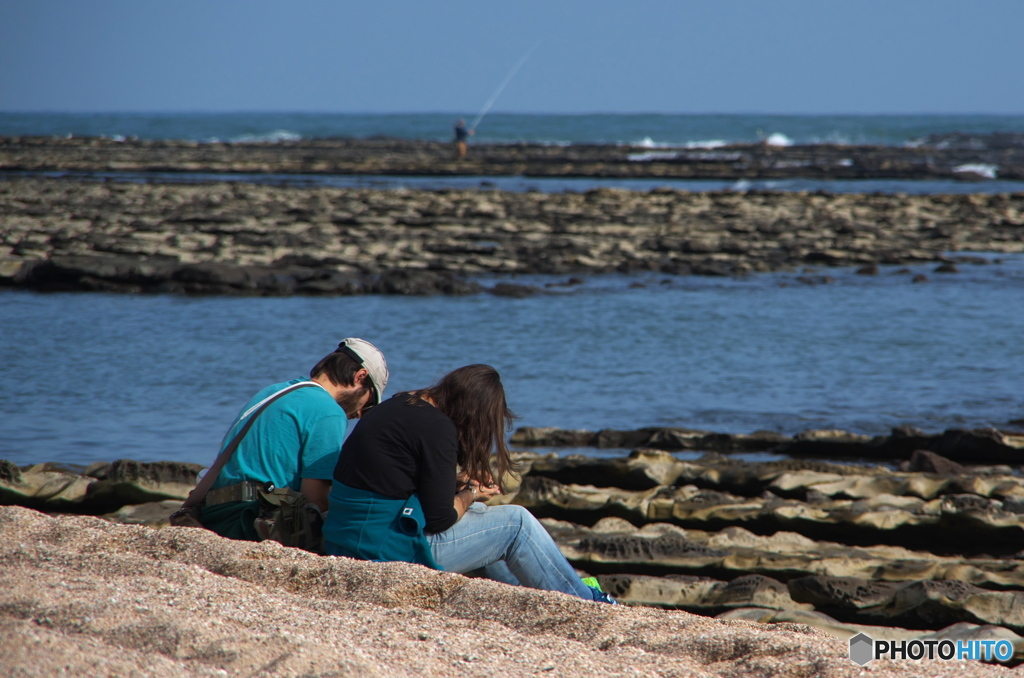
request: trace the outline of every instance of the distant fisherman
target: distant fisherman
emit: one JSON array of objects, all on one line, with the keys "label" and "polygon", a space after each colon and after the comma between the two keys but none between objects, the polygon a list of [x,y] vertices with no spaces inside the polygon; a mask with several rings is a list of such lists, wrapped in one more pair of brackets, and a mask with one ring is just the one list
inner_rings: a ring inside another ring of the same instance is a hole
[{"label": "distant fisherman", "polygon": [[457,159],[461,160],[465,158],[467,154],[468,148],[467,140],[469,135],[470,136],[476,133],[473,129],[467,129],[464,119],[459,119],[454,127],[454,140],[456,148]]}]

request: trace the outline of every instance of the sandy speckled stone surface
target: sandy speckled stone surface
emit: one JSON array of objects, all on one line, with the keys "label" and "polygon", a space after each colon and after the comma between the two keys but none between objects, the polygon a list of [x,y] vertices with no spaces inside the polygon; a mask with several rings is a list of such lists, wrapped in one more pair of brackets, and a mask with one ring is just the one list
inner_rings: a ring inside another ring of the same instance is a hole
[{"label": "sandy speckled stone surface", "polygon": [[973,662],[873,662],[863,669],[848,660],[846,644],[806,626],[713,620],[681,612],[586,603],[563,595],[516,588],[399,563],[379,564],[315,556],[275,545],[232,542],[200,530],[117,525],[95,518],[66,516],[52,517],[20,507],[1,507],[0,518],[0,664],[10,676],[513,676],[1011,676],[1010,669]]}]

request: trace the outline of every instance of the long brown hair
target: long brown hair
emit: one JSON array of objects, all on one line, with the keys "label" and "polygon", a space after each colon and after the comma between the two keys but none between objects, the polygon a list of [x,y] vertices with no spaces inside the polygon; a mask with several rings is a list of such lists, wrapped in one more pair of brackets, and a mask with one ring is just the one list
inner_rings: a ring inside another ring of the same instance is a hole
[{"label": "long brown hair", "polygon": [[[455,423],[459,443],[458,462],[463,471],[472,479],[482,484],[494,482],[504,491],[502,482],[506,474],[517,471],[517,465],[512,461],[505,440],[505,432],[512,430],[512,423],[516,416],[507,406],[505,394],[498,372],[489,365],[475,364],[458,368],[444,376],[438,383],[419,393],[430,398],[438,408]],[[492,451],[494,455],[494,467],[490,466]]]}]

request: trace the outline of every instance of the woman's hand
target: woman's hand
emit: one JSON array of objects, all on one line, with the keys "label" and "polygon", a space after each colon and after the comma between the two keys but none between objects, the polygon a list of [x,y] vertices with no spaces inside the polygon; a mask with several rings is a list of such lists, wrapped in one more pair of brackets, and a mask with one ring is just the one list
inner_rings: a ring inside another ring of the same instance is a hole
[{"label": "woman's hand", "polygon": [[495,496],[502,493],[498,485],[493,483],[482,484],[475,480],[469,480],[459,486],[461,491],[468,489],[474,490],[475,497],[477,501],[486,501]]},{"label": "woman's hand", "polygon": [[491,484],[482,485],[474,481],[470,481],[476,485],[478,501],[486,502],[493,497],[501,494],[500,488],[495,484],[491,483]]},{"label": "woman's hand", "polygon": [[500,486],[493,482],[493,478],[488,474],[486,481],[482,483],[478,481],[470,479],[468,475],[463,471],[456,473],[456,479],[457,493],[467,488],[475,488],[476,492],[476,500],[484,502],[495,496],[501,494]]}]

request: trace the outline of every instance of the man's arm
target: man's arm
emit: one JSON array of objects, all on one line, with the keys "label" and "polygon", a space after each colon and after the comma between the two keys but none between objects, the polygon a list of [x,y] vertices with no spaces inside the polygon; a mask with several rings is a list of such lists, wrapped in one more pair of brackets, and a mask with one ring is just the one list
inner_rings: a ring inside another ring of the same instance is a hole
[{"label": "man's arm", "polygon": [[329,503],[329,495],[331,487],[331,481],[321,479],[303,478],[301,482],[300,490],[307,500],[317,505],[321,512],[327,512]]}]

